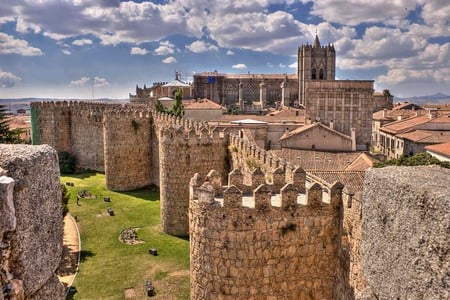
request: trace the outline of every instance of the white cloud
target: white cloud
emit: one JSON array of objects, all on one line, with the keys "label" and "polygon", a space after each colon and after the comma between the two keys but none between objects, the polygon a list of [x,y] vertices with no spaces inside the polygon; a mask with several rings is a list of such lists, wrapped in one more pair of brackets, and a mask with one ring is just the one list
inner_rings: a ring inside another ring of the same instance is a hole
[{"label": "white cloud", "polygon": [[92,40],[88,39],[77,39],[72,42],[72,44],[78,46],[90,45],[94,42]]},{"label": "white cloud", "polygon": [[229,50],[227,50],[226,55],[229,55],[230,56],[235,54],[233,51]]},{"label": "white cloud", "polygon": [[163,63],[168,64],[176,63],[177,61],[175,57],[171,56],[169,57],[168,57],[162,60]]},{"label": "white cloud", "polygon": [[291,64],[288,66],[290,68],[297,69],[298,65],[298,62],[295,62]]},{"label": "white cloud", "polygon": [[25,56],[39,56],[44,54],[40,49],[30,46],[27,41],[13,38],[15,37],[0,32],[0,54],[17,54]]},{"label": "white cloud", "polygon": [[36,34],[41,32],[41,27],[35,24],[27,24],[23,19],[23,18],[18,17],[16,23],[16,31],[22,33],[26,33],[31,32],[36,33]]},{"label": "white cloud", "polygon": [[447,25],[447,37],[450,33],[448,27],[449,26],[450,6],[450,2],[446,0],[437,0],[433,1],[425,1],[423,7],[421,14],[426,24],[435,25],[433,24]]},{"label": "white cloud", "polygon": [[17,82],[21,80],[21,78],[11,73],[0,70],[0,87],[3,88],[9,88],[14,87]]},{"label": "white cloud", "polygon": [[150,52],[146,49],[138,47],[132,47],[130,53],[132,55],[145,55],[149,53]]},{"label": "white cloud", "polygon": [[208,43],[204,41],[198,40],[196,41],[195,41],[189,45],[185,46],[187,47],[185,48],[194,53],[201,53],[209,51],[217,51],[218,49],[218,47],[214,45]]},{"label": "white cloud", "polygon": [[278,67],[281,68],[286,68],[287,66],[285,64],[281,63],[279,63]]},{"label": "white cloud", "polygon": [[174,52],[174,44],[173,44],[168,41],[161,41],[158,48],[155,49],[154,53],[157,55],[166,55],[173,54]]},{"label": "white cloud", "polygon": [[66,55],[71,55],[71,51],[68,50],[68,49],[65,49],[61,50],[62,53]]},{"label": "white cloud", "polygon": [[340,0],[301,0],[303,3],[312,2],[313,4],[311,12],[312,15],[320,17],[326,21],[354,26],[363,23],[375,23],[380,22],[393,24],[398,23],[405,19],[408,16],[409,12],[415,10],[417,4],[416,1],[406,0],[387,1],[381,0],[360,0],[356,1]]},{"label": "white cloud", "polygon": [[80,79],[76,80],[70,81],[69,86],[72,87],[83,87],[87,85],[91,81],[90,77],[81,77]]},{"label": "white cloud", "polygon": [[236,64],[231,67],[234,69],[239,69],[237,70],[247,69],[247,66],[244,64]]},{"label": "white cloud", "polygon": [[99,87],[110,86],[110,84],[107,80],[107,79],[99,77],[94,77],[94,85],[95,87]]},{"label": "white cloud", "polygon": [[92,78],[84,76],[77,80],[70,81],[69,86],[70,87],[83,87],[88,86],[93,84],[95,88],[96,87],[110,86],[110,83],[105,78],[97,77]]}]

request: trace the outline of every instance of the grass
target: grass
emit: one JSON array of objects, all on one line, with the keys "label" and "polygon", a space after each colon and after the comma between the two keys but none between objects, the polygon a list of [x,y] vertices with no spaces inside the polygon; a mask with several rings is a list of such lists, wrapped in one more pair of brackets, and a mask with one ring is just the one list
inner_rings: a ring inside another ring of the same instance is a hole
[{"label": "grass", "polygon": [[[62,182],[74,182],[74,187],[67,187],[70,194],[69,207],[69,213],[77,218],[81,236],[81,243],[82,247],[80,269],[74,283],[71,295],[71,299],[124,299],[125,289],[134,288],[136,296],[131,299],[147,299],[144,290],[145,280],[151,280],[156,290],[156,296],[152,299],[189,299],[189,241],[161,233],[160,224],[159,194],[146,189],[125,193],[112,192],[105,188],[105,178],[103,174],[89,173],[61,177]],[[140,227],[137,236],[146,243],[132,245],[128,245],[119,241],[119,235],[122,230],[129,227]],[[80,199],[78,207],[76,203],[76,194],[84,188],[98,197],[94,199]],[[148,248],[156,248],[159,256],[153,256],[148,253]],[[110,216],[106,213],[107,207],[114,210],[115,216]],[[104,196],[111,197],[111,202],[104,202]]]}]

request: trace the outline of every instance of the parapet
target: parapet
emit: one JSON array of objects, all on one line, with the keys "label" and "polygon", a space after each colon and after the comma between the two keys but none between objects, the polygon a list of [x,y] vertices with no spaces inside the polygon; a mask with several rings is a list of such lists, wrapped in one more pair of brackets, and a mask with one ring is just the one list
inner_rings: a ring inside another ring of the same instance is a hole
[{"label": "parapet", "polygon": [[[243,207],[254,208],[258,210],[263,210],[273,208],[283,208],[308,207],[313,209],[317,209],[329,207],[340,207],[342,200],[342,191],[344,187],[341,183],[337,182],[330,186],[321,185],[318,183],[311,183],[300,192],[294,183],[283,181],[278,178],[274,183],[268,183],[265,181],[266,175],[258,168],[251,173],[251,185],[244,184],[242,172],[237,168],[228,174],[228,185],[222,186],[220,180],[221,176],[217,171],[212,170],[205,176],[196,173],[190,183],[190,197],[191,201],[197,201],[203,206],[205,205],[215,207],[232,208]],[[281,169],[277,169],[271,174],[277,176],[282,174]],[[304,173],[302,169],[298,169],[298,173]]]}]

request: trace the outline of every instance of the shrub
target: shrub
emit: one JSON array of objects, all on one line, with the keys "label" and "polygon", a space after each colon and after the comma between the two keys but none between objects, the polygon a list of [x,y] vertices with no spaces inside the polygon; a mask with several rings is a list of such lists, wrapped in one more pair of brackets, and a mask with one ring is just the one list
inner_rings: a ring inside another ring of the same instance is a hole
[{"label": "shrub", "polygon": [[62,210],[63,216],[64,217],[65,217],[69,210],[68,207],[68,203],[70,196],[66,187],[64,184],[61,184],[62,203],[63,211]]},{"label": "shrub", "polygon": [[76,159],[74,155],[68,152],[64,151],[58,153],[59,165],[61,174],[71,174],[75,172]]},{"label": "shrub", "polygon": [[419,153],[410,157],[401,156],[397,159],[393,159],[385,162],[375,163],[372,167],[380,168],[391,165],[402,166],[409,166],[432,165],[438,165],[445,168],[450,168],[450,163],[440,161],[428,153],[424,152],[423,153]]}]

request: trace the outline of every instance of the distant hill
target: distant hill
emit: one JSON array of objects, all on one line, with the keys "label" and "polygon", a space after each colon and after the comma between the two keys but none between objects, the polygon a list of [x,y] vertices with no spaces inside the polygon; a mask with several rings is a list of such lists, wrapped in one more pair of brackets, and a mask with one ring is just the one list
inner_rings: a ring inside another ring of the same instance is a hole
[{"label": "distant hill", "polygon": [[448,95],[441,93],[437,93],[437,94],[422,96],[417,96],[405,98],[396,97],[394,98],[394,102],[403,102],[407,101],[408,102],[412,102],[416,104],[425,104],[430,103],[439,104],[443,104],[447,103],[450,104],[450,95]]}]

